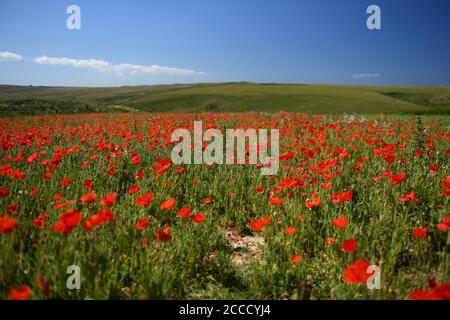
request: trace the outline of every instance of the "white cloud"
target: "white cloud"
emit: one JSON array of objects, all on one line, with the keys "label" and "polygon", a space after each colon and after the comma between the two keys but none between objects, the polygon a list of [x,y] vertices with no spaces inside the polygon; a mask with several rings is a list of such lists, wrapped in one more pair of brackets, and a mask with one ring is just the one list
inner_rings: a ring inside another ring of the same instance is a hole
[{"label": "white cloud", "polygon": [[373,78],[380,77],[381,75],[377,73],[355,73],[357,74],[353,74],[353,78]]},{"label": "white cloud", "polygon": [[119,75],[127,74],[134,75],[157,74],[176,75],[181,76],[198,75],[202,75],[205,73],[194,70],[160,66],[156,65],[149,66],[130,64],[115,64],[115,65],[103,60],[91,59],[75,59],[63,57],[53,57],[41,56],[34,58],[34,61],[39,64],[57,65],[68,66],[78,68],[91,68],[105,73]]},{"label": "white cloud", "polygon": [[8,51],[2,52],[0,50],[0,61],[14,61],[23,59],[24,58],[20,55],[15,53],[9,52]]}]

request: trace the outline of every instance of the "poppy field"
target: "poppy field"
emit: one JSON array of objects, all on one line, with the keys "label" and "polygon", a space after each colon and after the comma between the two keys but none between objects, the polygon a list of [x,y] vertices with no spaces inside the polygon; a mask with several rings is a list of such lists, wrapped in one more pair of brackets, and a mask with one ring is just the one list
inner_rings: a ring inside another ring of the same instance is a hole
[{"label": "poppy field", "polygon": [[[137,113],[98,114],[88,114],[0,118],[0,299],[450,299],[450,125],[446,117],[317,115],[294,113]],[[192,129],[195,120],[201,120],[204,128],[279,129],[280,142],[279,169],[276,175],[260,175],[261,165],[192,164],[176,166],[171,160],[171,133],[178,128]],[[79,271],[79,288],[71,288],[69,284],[73,266]],[[368,285],[375,276],[379,281],[375,288]]]}]

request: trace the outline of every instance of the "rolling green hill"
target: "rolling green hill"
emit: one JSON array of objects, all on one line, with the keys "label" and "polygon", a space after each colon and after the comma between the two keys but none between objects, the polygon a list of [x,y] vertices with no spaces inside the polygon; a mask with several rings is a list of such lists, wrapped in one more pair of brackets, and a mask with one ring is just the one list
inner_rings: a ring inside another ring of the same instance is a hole
[{"label": "rolling green hill", "polygon": [[282,111],[316,113],[357,113],[376,114],[380,113],[399,114],[450,114],[450,87],[386,87],[284,84],[226,83],[220,84],[186,84],[139,86],[129,86],[110,88],[46,87],[24,86],[0,86],[0,113],[3,115],[71,113],[88,112],[112,112],[116,111],[129,112],[138,111],[161,112],[243,112],[258,111],[273,112]]}]

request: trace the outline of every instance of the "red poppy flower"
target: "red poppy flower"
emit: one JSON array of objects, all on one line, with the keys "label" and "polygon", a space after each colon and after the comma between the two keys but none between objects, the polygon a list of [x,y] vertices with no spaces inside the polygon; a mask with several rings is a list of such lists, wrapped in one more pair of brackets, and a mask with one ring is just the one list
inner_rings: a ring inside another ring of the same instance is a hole
[{"label": "red poppy flower", "polygon": [[412,236],[416,238],[422,238],[426,237],[427,232],[427,228],[425,227],[423,228],[415,228],[412,232]]},{"label": "red poppy flower", "polygon": [[170,235],[170,226],[168,226],[164,228],[156,233],[156,238],[158,241],[165,242],[169,241],[173,238]]},{"label": "red poppy flower", "polygon": [[91,191],[93,187],[93,182],[90,180],[85,180],[83,184],[84,189],[87,191]]},{"label": "red poppy flower", "polygon": [[256,188],[256,192],[260,193],[264,193],[265,191],[263,187],[259,186],[257,187]]},{"label": "red poppy flower", "polygon": [[348,252],[352,252],[356,251],[357,247],[357,240],[355,239],[350,239],[341,244],[341,248],[343,251]]},{"label": "red poppy flower", "polygon": [[396,174],[391,176],[389,179],[390,182],[394,185],[400,184],[401,183],[405,180],[406,174],[407,173],[399,173],[401,174]]},{"label": "red poppy flower", "polygon": [[291,235],[295,233],[297,229],[294,227],[286,227],[288,228],[284,228],[286,229],[284,230],[287,235]]},{"label": "red poppy flower", "polygon": [[58,200],[62,198],[62,193],[61,192],[57,193],[55,196],[54,194],[53,200],[57,201]]},{"label": "red poppy flower", "polygon": [[14,204],[11,204],[7,205],[5,209],[6,209],[6,211],[12,214],[16,214],[18,213],[20,208],[19,207],[18,205]]},{"label": "red poppy flower", "polygon": [[143,178],[145,174],[144,173],[143,171],[138,171],[140,172],[136,173],[135,178],[137,180],[139,180]]},{"label": "red poppy flower", "polygon": [[391,156],[387,156],[383,159],[388,163],[392,163],[394,162],[396,158],[395,155],[389,155]]},{"label": "red poppy flower", "polygon": [[336,243],[336,240],[335,239],[331,237],[327,237],[326,242],[328,243],[326,244],[332,245]]},{"label": "red poppy flower", "polygon": [[39,189],[38,188],[34,188],[30,193],[30,196],[34,196],[38,194],[39,193]]},{"label": "red poppy flower", "polygon": [[73,209],[69,209],[69,210],[61,214],[60,215],[60,220],[56,222],[52,228],[53,231],[56,232],[63,234],[70,234],[75,227],[80,223],[82,217],[80,212],[78,212]]},{"label": "red poppy flower", "polygon": [[294,265],[298,263],[301,262],[302,258],[300,255],[295,255],[290,258],[290,262],[293,266]]},{"label": "red poppy flower", "polygon": [[344,216],[340,216],[342,217],[337,218],[332,221],[332,225],[337,228],[340,229],[346,228],[346,227],[348,224],[348,218]]},{"label": "red poppy flower", "polygon": [[11,177],[14,179],[18,180],[22,180],[26,178],[26,173],[20,170],[21,169],[16,169],[11,173]]},{"label": "red poppy flower", "polygon": [[46,281],[42,275],[39,275],[38,278],[38,286],[43,294],[46,296],[49,296],[50,292],[50,286],[48,282]]},{"label": "red poppy flower", "polygon": [[45,223],[46,213],[42,213],[36,218],[32,221],[33,225],[37,228],[39,229],[44,227],[46,222]]},{"label": "red poppy flower", "polygon": [[440,166],[439,165],[438,163],[435,163],[431,165],[428,167],[429,170],[434,172],[438,171]]},{"label": "red poppy flower", "polygon": [[105,206],[110,207],[115,203],[117,195],[117,193],[111,193],[111,194],[104,196],[101,201],[100,204]]},{"label": "red poppy flower", "polygon": [[42,175],[42,176],[44,180],[48,180],[48,179],[52,178],[53,174],[52,172],[46,172],[46,173]]},{"label": "red poppy flower", "polygon": [[92,193],[89,193],[85,195],[83,195],[80,199],[81,202],[86,203],[91,203],[95,201],[96,200],[96,196],[95,192],[90,192]]},{"label": "red poppy flower", "polygon": [[22,160],[24,157],[25,153],[22,151],[21,150],[15,158],[14,158],[13,162],[17,163],[21,161],[22,161]]},{"label": "red poppy flower", "polygon": [[200,223],[203,222],[206,216],[207,215],[202,213],[200,214],[195,214],[191,216],[192,220],[196,223]]},{"label": "red poppy flower", "polygon": [[56,209],[60,209],[71,206],[72,204],[72,202],[70,201],[61,201],[63,202],[58,202],[53,204]]},{"label": "red poppy flower", "polygon": [[205,198],[201,201],[205,204],[208,204],[212,202],[212,197],[206,197],[208,198]]},{"label": "red poppy flower", "polygon": [[421,157],[419,156],[423,155],[424,151],[422,150],[417,150],[412,154],[416,157]]},{"label": "red poppy flower", "polygon": [[59,182],[61,186],[66,187],[72,184],[72,179],[68,178],[66,178],[59,181]]},{"label": "red poppy flower", "polygon": [[356,259],[352,264],[348,265],[343,274],[345,283],[350,284],[356,284],[361,283],[366,284],[368,279],[368,278],[372,275],[367,273],[367,268],[371,265],[369,261],[362,259]]},{"label": "red poppy flower", "polygon": [[409,299],[412,300],[439,300],[439,298],[431,291],[432,290],[428,291],[421,289],[417,289],[419,290],[415,290],[409,294]]},{"label": "red poppy flower", "polygon": [[332,195],[332,202],[335,203],[342,203],[348,201],[350,201],[352,198],[352,190],[349,190],[341,193],[339,192],[334,192]]},{"label": "red poppy flower", "polygon": [[83,224],[83,229],[88,232],[90,232],[96,226],[100,224],[100,220],[98,216],[99,215],[92,215],[85,220]]},{"label": "red poppy flower", "polygon": [[431,289],[441,300],[450,300],[450,285],[447,283],[442,283],[438,285],[437,285]]},{"label": "red poppy flower", "polygon": [[18,227],[18,224],[16,219],[12,219],[6,214],[2,216],[0,216],[0,233],[7,234],[8,234],[13,230]]},{"label": "red poppy flower", "polygon": [[329,183],[321,183],[320,186],[323,190],[327,190],[331,188],[333,184],[332,182],[327,182]]},{"label": "red poppy flower", "polygon": [[322,203],[320,199],[320,198],[315,197],[311,202],[306,202],[305,205],[307,208],[312,208],[317,207]]},{"label": "red poppy flower", "polygon": [[90,231],[95,227],[99,225],[101,225],[108,221],[115,221],[115,217],[112,212],[110,208],[106,209],[98,210],[97,213],[91,216],[86,219],[83,225],[84,230],[89,232]]},{"label": "red poppy flower", "polygon": [[32,154],[27,158],[26,162],[29,164],[30,164],[37,160],[40,155],[39,152],[37,152]]},{"label": "red poppy flower", "polygon": [[116,172],[115,166],[113,165],[111,166],[110,166],[108,170],[106,172],[107,175],[114,175]]},{"label": "red poppy flower", "polygon": [[283,198],[275,197],[274,198],[270,198],[269,201],[269,205],[281,205],[283,201]]},{"label": "red poppy flower", "polygon": [[450,188],[450,176],[448,176],[443,180],[441,182],[441,186],[445,187],[446,188]]},{"label": "red poppy flower", "polygon": [[190,213],[190,207],[185,207],[181,209],[180,209],[177,214],[179,216],[183,218],[185,218],[189,217]]},{"label": "red poppy flower", "polygon": [[415,192],[410,192],[412,193],[405,193],[403,197],[399,198],[399,201],[404,202],[414,202],[415,200]]},{"label": "red poppy flower", "polygon": [[135,186],[130,187],[128,191],[130,194],[134,194],[140,191],[140,189],[141,189],[139,185],[135,185]]},{"label": "red poppy flower", "polygon": [[142,161],[141,157],[138,155],[136,155],[131,158],[131,163],[134,165],[139,165]]},{"label": "red poppy flower", "polygon": [[430,290],[427,291],[422,289],[420,289],[416,290],[410,293],[409,298],[412,300],[450,300],[450,285],[447,283],[443,283],[441,284],[433,286]]},{"label": "red poppy flower", "polygon": [[297,217],[297,221],[300,222],[302,222],[302,216],[298,215]]},{"label": "red poppy flower", "polygon": [[88,168],[89,166],[89,161],[85,160],[87,161],[85,161],[80,165],[80,169],[84,169],[83,170]]},{"label": "red poppy flower", "polygon": [[169,211],[173,209],[174,208],[175,200],[174,198],[171,198],[167,200],[160,205],[160,208],[163,210]]},{"label": "red poppy flower", "polygon": [[147,193],[137,198],[135,202],[138,206],[142,206],[145,207],[150,205],[154,198],[153,194],[149,193]]},{"label": "red poppy flower", "polygon": [[180,167],[176,169],[175,170],[176,173],[181,173],[185,171],[185,167]]},{"label": "red poppy flower", "polygon": [[157,163],[154,163],[155,171],[157,174],[158,175],[163,175],[167,170],[169,168],[173,165],[172,164],[169,158],[162,159],[158,157],[157,159]]},{"label": "red poppy flower", "polygon": [[10,300],[28,300],[31,296],[32,292],[31,288],[27,285],[22,285],[12,289],[11,289],[8,296]]},{"label": "red poppy flower", "polygon": [[0,198],[6,197],[9,196],[9,190],[5,188],[0,188]]},{"label": "red poppy flower", "polygon": [[265,216],[265,217],[251,221],[249,224],[250,228],[255,231],[259,232],[260,231],[270,223],[271,217],[269,216]]},{"label": "red poppy flower", "polygon": [[448,226],[450,227],[450,216],[445,216],[442,218],[442,222]]},{"label": "red poppy flower", "polygon": [[146,217],[139,219],[135,225],[135,228],[138,230],[142,230],[147,228],[149,224],[149,221],[147,217]]}]

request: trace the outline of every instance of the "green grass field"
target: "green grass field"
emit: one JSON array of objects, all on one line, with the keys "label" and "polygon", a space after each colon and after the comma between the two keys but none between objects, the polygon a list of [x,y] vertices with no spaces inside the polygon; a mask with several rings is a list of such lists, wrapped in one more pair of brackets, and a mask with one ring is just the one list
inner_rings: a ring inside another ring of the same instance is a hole
[{"label": "green grass field", "polygon": [[[442,298],[449,294],[450,260],[450,176],[448,166],[450,158],[450,135],[448,125],[440,119],[415,120],[407,116],[376,116],[238,113],[228,114],[142,113],[35,116],[0,120],[0,298],[65,299],[375,299]],[[170,161],[171,150],[170,135],[176,127],[192,128],[194,120],[203,120],[204,127],[233,128],[280,128],[280,170],[275,176],[262,176],[256,165],[175,165]],[[381,268],[381,289],[368,289],[366,268],[370,263]],[[81,269],[80,290],[71,290],[66,285],[69,275],[66,270],[73,264]],[[150,194],[150,200],[144,204],[138,199]],[[432,280],[439,284],[430,292]]]},{"label": "green grass field", "polygon": [[239,83],[225,83],[223,84],[185,84],[142,86],[129,86],[110,88],[39,87],[19,86],[0,86],[0,113],[4,116],[34,114],[109,112],[147,111],[152,112],[277,112],[281,111],[311,113],[412,114],[450,114],[450,87],[379,87],[357,86],[269,84]]}]

